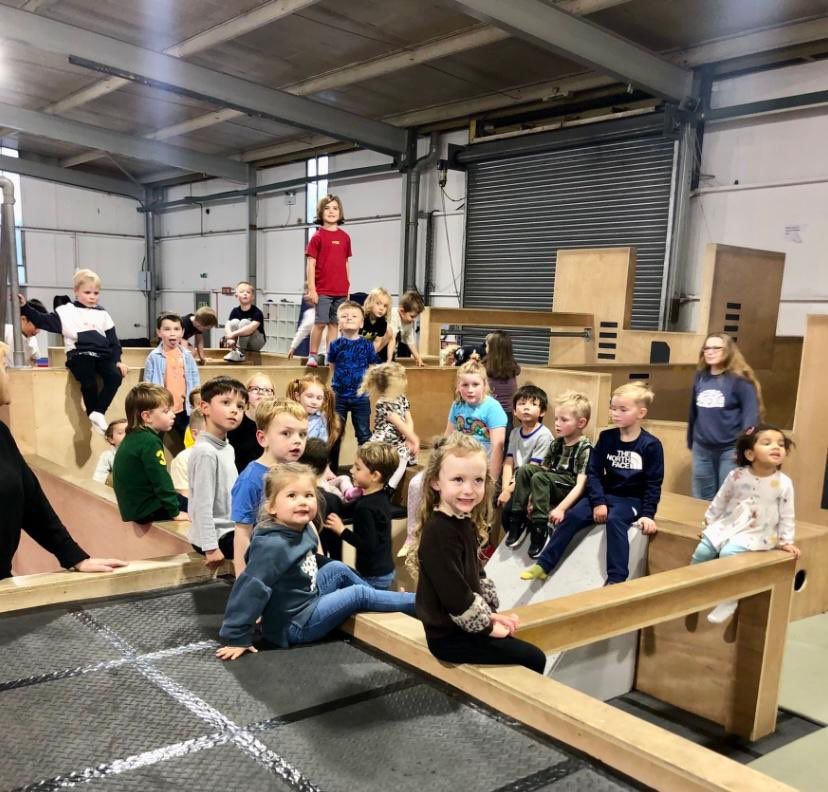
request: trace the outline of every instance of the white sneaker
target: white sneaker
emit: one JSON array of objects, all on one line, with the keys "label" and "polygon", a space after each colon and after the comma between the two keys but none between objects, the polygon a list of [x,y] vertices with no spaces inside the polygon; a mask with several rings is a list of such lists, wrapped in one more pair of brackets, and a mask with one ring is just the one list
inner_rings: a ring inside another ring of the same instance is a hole
[{"label": "white sneaker", "polygon": [[224,360],[228,362],[242,362],[245,358],[244,354],[238,349],[234,347],[228,354],[224,356]]},{"label": "white sneaker", "polygon": [[103,436],[108,428],[108,425],[104,415],[99,412],[91,412],[88,416],[93,429],[97,433]]},{"label": "white sneaker", "polygon": [[715,624],[721,624],[731,617],[736,612],[738,605],[738,601],[736,600],[721,603],[714,608],[707,617],[708,622]]},{"label": "white sneaker", "polygon": [[314,368],[318,367],[318,363],[316,355],[310,354],[307,360],[306,366],[309,367]]}]

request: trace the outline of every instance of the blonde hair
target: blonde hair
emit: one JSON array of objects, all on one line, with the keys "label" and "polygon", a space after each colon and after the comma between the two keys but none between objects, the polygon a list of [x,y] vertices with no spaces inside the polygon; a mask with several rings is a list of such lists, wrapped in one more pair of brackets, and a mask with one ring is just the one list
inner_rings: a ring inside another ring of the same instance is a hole
[{"label": "blonde hair", "polygon": [[166,388],[147,382],[140,382],[129,391],[125,400],[125,406],[128,434],[145,426],[140,413],[165,406],[172,408],[173,404],[173,396]]},{"label": "blonde hair", "polygon": [[358,310],[364,318],[365,310],[362,305],[358,303],[351,300],[345,300],[338,306],[337,311],[338,319],[345,310]]},{"label": "blonde hair", "polygon": [[205,426],[205,419],[200,409],[196,408],[191,413],[189,417],[189,425],[192,430],[194,428],[199,431]]},{"label": "blonde hair", "polygon": [[310,385],[316,385],[323,390],[323,403],[320,411],[327,424],[328,432],[328,448],[332,446],[341,432],[342,422],[335,409],[335,392],[317,374],[307,374],[303,377],[290,381],[286,389],[286,397],[296,402],[300,402],[301,396]]},{"label": "blonde hair", "polygon": [[400,390],[403,394],[408,382],[405,368],[399,363],[391,362],[373,366],[366,371],[358,391],[358,395],[367,394],[374,400],[381,398],[396,384],[400,386]]},{"label": "blonde hair", "polygon": [[369,313],[373,305],[381,298],[385,298],[388,302],[389,311],[391,306],[391,295],[384,287],[377,287],[368,292],[363,305],[365,313]]},{"label": "blonde hair", "polygon": [[479,442],[471,437],[460,433],[455,433],[450,436],[438,447],[434,447],[423,475],[422,489],[423,493],[422,502],[419,510],[411,547],[406,557],[406,567],[414,579],[418,578],[419,568],[418,551],[424,525],[440,504],[440,493],[432,486],[438,479],[443,462],[448,456],[467,457],[479,453],[487,463],[487,470],[483,499],[474,508],[469,516],[475,529],[479,547],[482,548],[488,540],[490,526],[492,519],[492,507],[494,488],[494,483],[488,472],[488,461],[485,450]]},{"label": "blonde hair", "polygon": [[[453,366],[454,356],[459,348],[459,345],[455,344],[450,344],[440,349],[439,362],[439,366],[444,367]],[[451,357],[452,363],[448,362]]]},{"label": "blonde hair", "polygon": [[307,413],[302,405],[291,399],[273,398],[263,400],[256,406],[255,417],[255,421],[257,429],[263,432],[267,432],[274,419],[281,415],[288,415],[297,420],[307,422]]},{"label": "blonde hair", "polygon": [[73,278],[73,289],[76,290],[84,283],[91,283],[96,286],[101,287],[101,280],[97,273],[89,269],[80,269],[75,272]]},{"label": "blonde hair", "polygon": [[587,422],[591,419],[591,404],[588,398],[583,394],[572,390],[568,390],[558,395],[554,402],[555,407],[566,409],[572,412],[576,418],[585,418]]},{"label": "blonde hair", "polygon": [[[287,487],[290,483],[299,479],[306,478],[311,482],[311,486],[315,491],[317,476],[312,468],[307,465],[294,462],[277,464],[266,474],[264,481],[264,495],[259,512],[259,521],[267,520],[269,516],[268,508],[279,492]],[[321,514],[317,497],[317,510],[312,521],[317,530],[321,530]]]},{"label": "blonde hair", "polygon": [[255,289],[253,285],[253,284],[248,281],[243,280],[238,282],[235,288],[236,292],[241,286],[247,286],[249,287],[251,291],[255,293]]},{"label": "blonde hair", "polygon": [[648,408],[652,405],[654,398],[654,393],[647,383],[638,380],[623,384],[614,390],[612,394],[613,397],[618,396],[624,398],[630,398],[638,405]]},{"label": "blonde hair", "polygon": [[459,404],[463,402],[459,392],[459,386],[461,377],[471,375],[478,376],[483,380],[484,392],[484,398],[491,394],[486,367],[480,360],[472,359],[460,366],[457,370],[455,389],[455,403]]},{"label": "blonde hair", "polygon": [[[764,415],[764,405],[761,386],[752,368],[746,361],[738,347],[736,342],[729,334],[722,332],[708,334],[703,343],[703,347],[709,338],[719,338],[724,344],[722,364],[723,372],[745,379],[752,384],[756,392],[760,420]],[[704,351],[702,347],[699,354],[697,370],[709,372],[709,367],[704,360]]]},{"label": "blonde hair", "polygon": [[246,389],[250,388],[255,380],[259,378],[266,379],[275,393],[275,386],[270,376],[264,372],[260,371],[256,371],[250,375],[247,379],[244,384]]}]

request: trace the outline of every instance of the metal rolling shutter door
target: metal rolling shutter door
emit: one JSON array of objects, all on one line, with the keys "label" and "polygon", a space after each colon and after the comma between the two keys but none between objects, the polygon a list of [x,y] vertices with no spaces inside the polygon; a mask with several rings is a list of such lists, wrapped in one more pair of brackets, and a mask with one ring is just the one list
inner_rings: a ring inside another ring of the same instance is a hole
[{"label": "metal rolling shutter door", "polygon": [[[468,199],[464,278],[464,307],[477,307],[548,310],[552,307],[556,251],[560,249],[619,246],[631,246],[637,249],[637,268],[632,319],[633,328],[658,329],[670,211],[674,152],[674,141],[656,133],[631,139],[579,144],[574,147],[468,164]],[[520,331],[519,339],[515,337],[516,357],[523,362],[547,363],[548,333],[544,331]],[[476,343],[480,335],[466,333],[464,343]]]}]

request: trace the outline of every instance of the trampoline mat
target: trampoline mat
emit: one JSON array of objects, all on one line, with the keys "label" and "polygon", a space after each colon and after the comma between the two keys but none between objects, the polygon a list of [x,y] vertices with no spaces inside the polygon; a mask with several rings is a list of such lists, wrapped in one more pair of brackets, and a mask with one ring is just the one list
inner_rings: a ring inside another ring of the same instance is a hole
[{"label": "trampoline mat", "polygon": [[612,792],[640,787],[452,691],[433,680],[339,639],[293,649],[263,651],[224,664],[213,657],[229,585],[220,583],[87,605],[59,606],[4,616],[0,622],[0,713],[0,790],[56,790],[78,786],[104,790],[251,790],[434,791],[529,792],[536,790]]}]

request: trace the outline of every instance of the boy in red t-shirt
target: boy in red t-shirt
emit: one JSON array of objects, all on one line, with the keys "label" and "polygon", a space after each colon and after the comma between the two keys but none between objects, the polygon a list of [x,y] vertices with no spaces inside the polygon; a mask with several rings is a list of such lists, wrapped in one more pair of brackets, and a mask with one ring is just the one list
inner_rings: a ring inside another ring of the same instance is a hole
[{"label": "boy in red t-shirt", "polygon": [[318,365],[316,355],[324,326],[328,326],[328,345],[337,337],[338,323],[337,310],[342,302],[349,298],[350,290],[349,260],[352,254],[350,236],[338,227],[344,222],[344,213],[339,197],[329,194],[318,202],[316,223],[322,226],[310,240],[306,249],[307,269],[308,301],[315,306],[315,318],[310,340],[310,352],[307,365],[313,367]]}]

